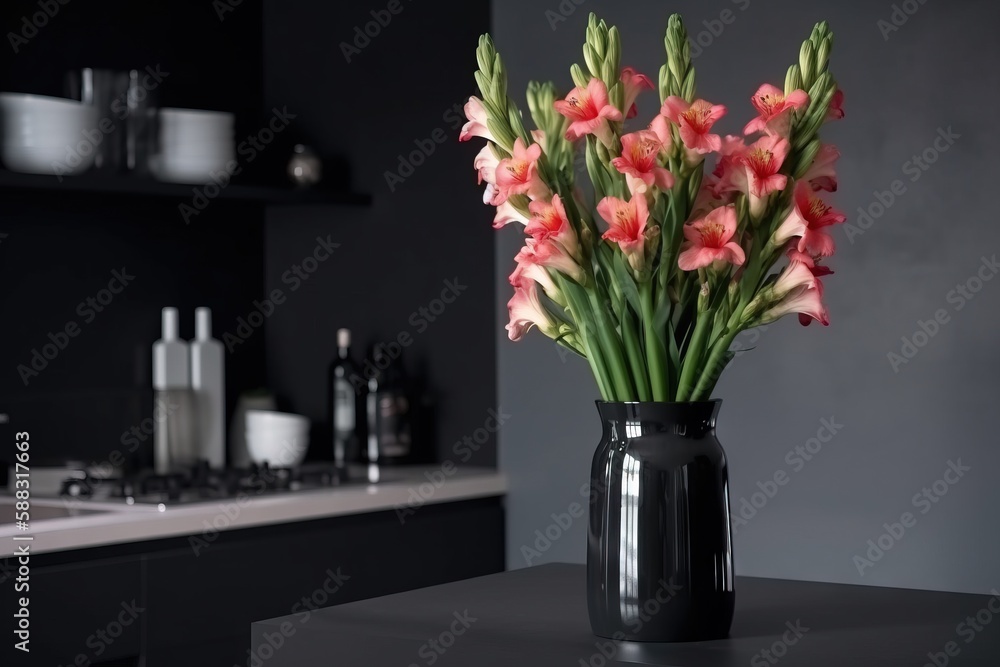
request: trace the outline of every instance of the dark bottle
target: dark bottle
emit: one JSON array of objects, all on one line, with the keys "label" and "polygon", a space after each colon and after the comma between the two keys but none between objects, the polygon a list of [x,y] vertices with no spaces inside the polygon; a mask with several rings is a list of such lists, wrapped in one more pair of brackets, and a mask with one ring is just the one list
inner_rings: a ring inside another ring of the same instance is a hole
[{"label": "dark bottle", "polygon": [[344,468],[348,460],[356,458],[359,447],[359,388],[363,388],[363,378],[350,354],[351,334],[350,329],[338,329],[337,334],[337,355],[330,365],[328,375],[328,419],[331,427],[334,463],[339,468]]},{"label": "dark bottle", "polygon": [[398,355],[394,357],[384,345],[375,345],[371,353],[366,407],[367,437],[366,458],[369,463],[394,464],[410,460],[412,448],[411,413],[407,379]]}]

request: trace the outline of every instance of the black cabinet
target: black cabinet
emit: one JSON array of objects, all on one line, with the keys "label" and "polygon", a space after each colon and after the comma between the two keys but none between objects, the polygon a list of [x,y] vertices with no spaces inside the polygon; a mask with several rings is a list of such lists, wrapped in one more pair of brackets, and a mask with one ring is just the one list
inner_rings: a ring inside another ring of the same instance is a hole
[{"label": "black cabinet", "polygon": [[[0,661],[0,665],[100,665],[105,660],[144,656],[146,667],[215,667],[247,664],[251,621],[294,614],[303,619],[314,609],[502,571],[504,567],[503,512],[500,498],[425,506],[401,524],[393,511],[222,532],[206,544],[188,537],[36,556],[32,565],[32,657]],[[131,608],[137,618],[98,655],[92,635],[101,628],[118,633],[108,625],[127,618]],[[90,662],[74,662],[81,653]]]},{"label": "black cabinet", "polygon": [[101,558],[80,563],[44,566],[42,556],[32,558],[27,591],[15,592],[13,576],[3,583],[4,595],[3,619],[11,626],[4,629],[7,636],[13,628],[12,616],[16,611],[18,597],[29,596],[30,654],[12,650],[11,641],[5,641],[3,651],[13,651],[15,658],[0,661],[4,665],[84,666],[134,656],[140,653],[144,608],[141,583],[141,561],[135,556]]}]

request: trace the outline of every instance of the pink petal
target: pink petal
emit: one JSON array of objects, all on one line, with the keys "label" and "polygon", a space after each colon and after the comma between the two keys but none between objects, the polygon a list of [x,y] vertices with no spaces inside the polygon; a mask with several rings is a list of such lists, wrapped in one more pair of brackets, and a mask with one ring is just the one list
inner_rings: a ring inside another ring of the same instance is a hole
[{"label": "pink petal", "polygon": [[671,96],[666,99],[661,108],[661,114],[675,124],[680,124],[680,115],[685,112],[690,108],[690,104],[685,100],[676,96]]}]

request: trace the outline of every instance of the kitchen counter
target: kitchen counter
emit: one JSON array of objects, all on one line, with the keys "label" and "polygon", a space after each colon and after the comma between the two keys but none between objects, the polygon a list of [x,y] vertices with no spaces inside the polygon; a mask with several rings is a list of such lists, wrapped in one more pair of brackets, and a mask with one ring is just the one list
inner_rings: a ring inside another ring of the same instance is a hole
[{"label": "kitchen counter", "polygon": [[[615,642],[593,636],[588,623],[584,566],[555,563],[319,609],[309,616],[284,616],[252,624],[251,653],[270,667],[306,667],[333,662],[344,667],[376,665],[419,665],[492,667],[570,665],[668,665],[674,667],[720,667],[781,665],[785,667],[884,667],[959,664],[963,667],[996,667],[1000,662],[1000,627],[989,622],[1000,609],[1000,597],[838,584],[741,577],[737,578],[735,622],[729,639],[675,644]],[[642,606],[645,613],[655,615],[659,602],[653,599]]]},{"label": "kitchen counter", "polygon": [[[229,530],[383,511],[396,511],[402,523],[425,505],[501,496],[507,492],[506,476],[492,469],[449,467],[446,475],[441,466],[409,466],[383,469],[383,480],[376,484],[358,483],[327,489],[255,495],[251,492],[238,498],[166,506],[66,501],[83,511],[78,515],[56,518],[39,518],[67,505],[63,501],[32,498],[30,531],[18,531],[13,523],[0,523],[0,557],[11,556],[19,543],[11,538],[31,536],[31,552],[35,554],[203,533],[207,530]],[[2,499],[9,505],[10,496]]]}]

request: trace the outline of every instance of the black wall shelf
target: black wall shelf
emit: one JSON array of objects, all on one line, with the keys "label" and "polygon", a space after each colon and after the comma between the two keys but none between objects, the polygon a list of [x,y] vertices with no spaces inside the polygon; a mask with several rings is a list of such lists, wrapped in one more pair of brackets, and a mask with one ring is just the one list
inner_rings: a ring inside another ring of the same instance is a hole
[{"label": "black wall shelf", "polygon": [[126,196],[161,199],[184,200],[193,200],[197,193],[212,195],[211,200],[291,206],[298,205],[332,205],[367,206],[371,204],[371,195],[350,192],[318,189],[297,189],[234,183],[222,188],[215,185],[190,185],[160,182],[152,179],[104,174],[98,172],[69,176],[24,174],[0,170],[0,192],[5,194],[29,191],[40,191],[54,194],[63,193]]}]

